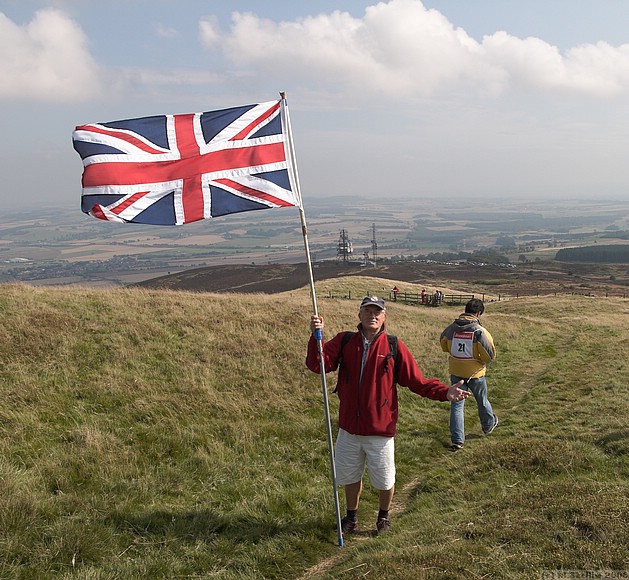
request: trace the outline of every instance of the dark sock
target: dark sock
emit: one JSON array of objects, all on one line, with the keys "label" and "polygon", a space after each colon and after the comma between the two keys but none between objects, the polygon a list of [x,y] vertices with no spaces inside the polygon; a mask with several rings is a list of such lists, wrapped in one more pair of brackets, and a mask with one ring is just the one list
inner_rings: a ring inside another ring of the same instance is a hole
[{"label": "dark sock", "polygon": [[357,510],[351,510],[347,509],[346,511],[347,519],[353,522],[357,521]]},{"label": "dark sock", "polygon": [[378,519],[388,519],[389,511],[380,509],[378,513]]}]

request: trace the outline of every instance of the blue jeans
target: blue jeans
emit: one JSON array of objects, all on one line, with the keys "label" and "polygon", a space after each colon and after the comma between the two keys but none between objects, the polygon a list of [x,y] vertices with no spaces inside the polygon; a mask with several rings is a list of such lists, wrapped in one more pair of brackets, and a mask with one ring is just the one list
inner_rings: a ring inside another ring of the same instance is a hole
[{"label": "blue jeans", "polygon": [[[486,432],[492,428],[496,419],[491,405],[487,397],[487,384],[484,376],[477,378],[469,379],[461,388],[472,392],[476,401],[478,409],[478,414],[483,432]],[[451,442],[457,444],[463,444],[465,440],[464,415],[464,406],[465,400],[456,402],[452,402],[450,410],[450,422]],[[466,378],[451,375],[451,383],[454,384]]]}]

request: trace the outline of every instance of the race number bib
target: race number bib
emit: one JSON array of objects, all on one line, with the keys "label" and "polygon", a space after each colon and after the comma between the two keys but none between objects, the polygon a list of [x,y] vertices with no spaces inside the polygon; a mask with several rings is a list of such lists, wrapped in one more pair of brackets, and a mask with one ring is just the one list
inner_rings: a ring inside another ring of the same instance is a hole
[{"label": "race number bib", "polygon": [[451,354],[454,358],[461,359],[466,359],[468,360],[473,359],[473,344],[474,332],[455,332],[453,336],[451,347]]}]

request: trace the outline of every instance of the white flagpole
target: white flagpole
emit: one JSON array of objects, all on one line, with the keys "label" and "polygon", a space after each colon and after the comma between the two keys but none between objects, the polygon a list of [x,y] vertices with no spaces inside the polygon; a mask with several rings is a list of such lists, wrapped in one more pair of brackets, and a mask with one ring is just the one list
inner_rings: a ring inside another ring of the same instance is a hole
[{"label": "white flagpole", "polygon": [[[314,315],[318,317],[318,312],[312,267],[307,234],[307,229],[298,175],[289,114],[285,93],[280,91],[281,101],[281,109],[282,119],[286,124],[288,147],[288,152],[290,159],[289,170],[292,174],[292,181],[295,185],[299,204],[299,208],[305,252],[310,284],[310,290]],[[335,462],[332,432],[329,407],[327,387],[324,364],[323,341],[322,331],[317,330],[315,337],[317,341],[321,367],[320,375],[324,404],[330,462],[334,495],[338,535],[338,546],[343,547],[343,539]]]}]

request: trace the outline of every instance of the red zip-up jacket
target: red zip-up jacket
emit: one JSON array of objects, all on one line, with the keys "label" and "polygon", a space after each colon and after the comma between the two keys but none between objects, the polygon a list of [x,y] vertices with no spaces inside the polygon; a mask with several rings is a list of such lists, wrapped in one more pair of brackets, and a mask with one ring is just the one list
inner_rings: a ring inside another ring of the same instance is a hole
[{"label": "red zip-up jacket", "polygon": [[[344,368],[339,371],[337,390],[340,402],[339,415],[339,427],[352,434],[361,435],[395,436],[398,413],[398,398],[394,375],[395,360],[387,356],[391,352],[384,328],[370,344],[361,380],[360,376],[363,351],[363,340],[360,330],[352,336],[343,349]],[[398,340],[398,356],[399,360],[398,379],[399,384],[422,396],[439,401],[446,401],[449,387],[435,378],[426,379],[412,355],[402,341]],[[339,366],[339,353],[344,333],[339,333],[331,340],[323,344],[323,353],[325,361],[325,373],[335,371]],[[308,345],[306,364],[311,371],[320,373],[319,353],[316,339],[311,335]]]}]

